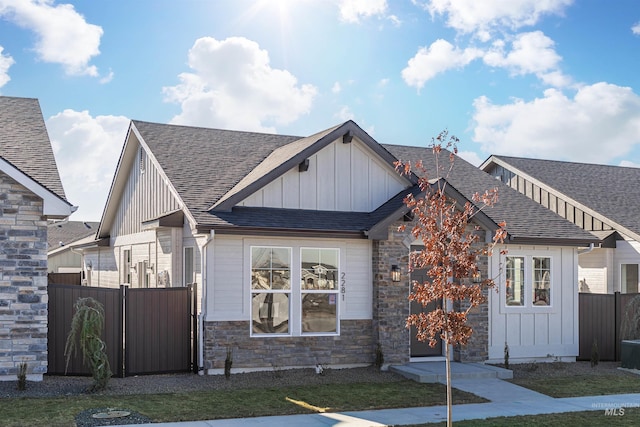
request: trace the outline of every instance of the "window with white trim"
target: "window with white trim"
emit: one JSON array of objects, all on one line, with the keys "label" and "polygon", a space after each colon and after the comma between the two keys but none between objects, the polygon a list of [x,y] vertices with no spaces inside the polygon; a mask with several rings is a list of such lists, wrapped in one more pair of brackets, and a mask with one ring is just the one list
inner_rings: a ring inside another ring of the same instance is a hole
[{"label": "window with white trim", "polygon": [[552,258],[548,256],[507,256],[505,259],[505,274],[506,282],[505,284],[506,294],[505,302],[508,307],[543,306],[551,306],[552,286]]},{"label": "window with white trim", "polygon": [[310,333],[337,333],[337,321],[339,254],[339,249],[315,248],[301,248],[301,330],[303,334]]},{"label": "window with white trim", "polygon": [[251,247],[251,297],[252,333],[257,334],[290,334],[289,322],[291,309],[291,248],[271,247]]},{"label": "window with white trim", "polygon": [[339,279],[340,250],[336,248],[320,248],[300,247],[293,253],[294,248],[284,247],[250,246],[251,285],[251,336],[276,335],[337,335],[339,331]]}]

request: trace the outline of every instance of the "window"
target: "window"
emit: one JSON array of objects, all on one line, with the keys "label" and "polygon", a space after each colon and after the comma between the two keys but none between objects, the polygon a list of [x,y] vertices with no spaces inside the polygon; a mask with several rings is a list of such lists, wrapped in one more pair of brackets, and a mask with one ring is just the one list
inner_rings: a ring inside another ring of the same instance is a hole
[{"label": "window", "polygon": [[184,259],[183,274],[184,275],[183,282],[183,286],[186,286],[195,282],[194,271],[194,247],[184,247],[184,256],[183,261]]},{"label": "window", "polygon": [[524,257],[506,257],[506,297],[507,305],[514,306],[524,306]]},{"label": "window", "polygon": [[333,333],[337,332],[338,271],[339,249],[323,249],[301,248],[301,281],[302,333]]},{"label": "window", "polygon": [[317,248],[299,247],[298,248],[250,246],[251,285],[251,332],[253,336],[274,334],[294,336],[326,334],[335,335],[339,333],[339,277],[340,250],[335,248]]},{"label": "window", "polygon": [[258,334],[289,334],[289,327],[291,292],[290,268],[291,260],[291,248],[264,247],[251,247],[251,264],[252,332]]},{"label": "window", "polygon": [[505,260],[506,295],[505,302],[507,306],[523,307],[528,306],[530,307],[551,306],[552,288],[552,258],[548,256],[507,256]]},{"label": "window", "polygon": [[639,279],[638,272],[638,264],[621,264],[621,289],[622,293],[638,293],[638,283]]},{"label": "window", "polygon": [[543,305],[550,306],[550,278],[551,268],[550,270],[551,260],[549,257],[533,257],[533,304],[538,306]]},{"label": "window", "polygon": [[130,249],[126,249],[124,250],[123,251],[123,260],[122,267],[123,283],[127,284],[131,284],[131,251]]}]

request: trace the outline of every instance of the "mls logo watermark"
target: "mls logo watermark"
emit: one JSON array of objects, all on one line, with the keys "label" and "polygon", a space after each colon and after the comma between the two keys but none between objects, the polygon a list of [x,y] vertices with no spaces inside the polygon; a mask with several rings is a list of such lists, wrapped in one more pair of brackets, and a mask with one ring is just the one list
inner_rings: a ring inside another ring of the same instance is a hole
[{"label": "mls logo watermark", "polygon": [[625,411],[625,407],[617,407],[613,408],[606,408],[605,411],[604,415],[607,416],[624,416]]},{"label": "mls logo watermark", "polygon": [[604,416],[625,416],[625,408],[635,408],[640,407],[640,403],[634,402],[599,402],[597,403],[592,403],[592,407],[598,409],[604,409]]}]

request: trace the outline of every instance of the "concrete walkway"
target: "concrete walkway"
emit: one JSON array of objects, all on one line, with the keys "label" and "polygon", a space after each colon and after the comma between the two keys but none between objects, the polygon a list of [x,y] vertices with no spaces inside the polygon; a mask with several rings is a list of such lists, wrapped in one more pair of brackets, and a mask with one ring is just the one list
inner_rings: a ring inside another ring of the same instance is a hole
[{"label": "concrete walkway", "polygon": [[[636,407],[640,406],[640,394],[633,394],[563,398],[553,398],[507,382],[498,377],[504,373],[497,371],[487,377],[487,366],[472,364],[452,364],[453,387],[486,398],[490,403],[455,405],[452,412],[454,421],[491,418],[492,417],[573,412],[594,410],[604,412],[605,408]],[[447,421],[447,406],[428,407],[389,409],[352,412],[281,416],[153,424],[154,427],[234,427],[247,426],[270,427],[325,427],[329,426],[342,427],[365,427],[418,424]],[[432,375],[440,375],[444,370],[444,362],[427,362],[423,364],[411,364],[408,371],[427,379],[433,379]],[[438,381],[422,381],[425,382],[447,382],[438,377]]]}]

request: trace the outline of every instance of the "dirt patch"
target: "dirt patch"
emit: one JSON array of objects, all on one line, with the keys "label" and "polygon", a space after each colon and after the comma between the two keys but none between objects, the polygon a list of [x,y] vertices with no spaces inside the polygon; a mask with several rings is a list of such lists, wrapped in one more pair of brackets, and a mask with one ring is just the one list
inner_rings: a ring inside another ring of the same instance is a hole
[{"label": "dirt patch", "polygon": [[[545,379],[557,377],[582,376],[623,376],[636,375],[626,370],[618,369],[620,366],[620,362],[599,362],[597,366],[592,367],[590,361],[579,361],[577,362],[563,362],[541,363],[510,364],[509,369],[513,371],[514,380],[523,379]],[[497,366],[504,367],[504,365],[495,365]]]}]

